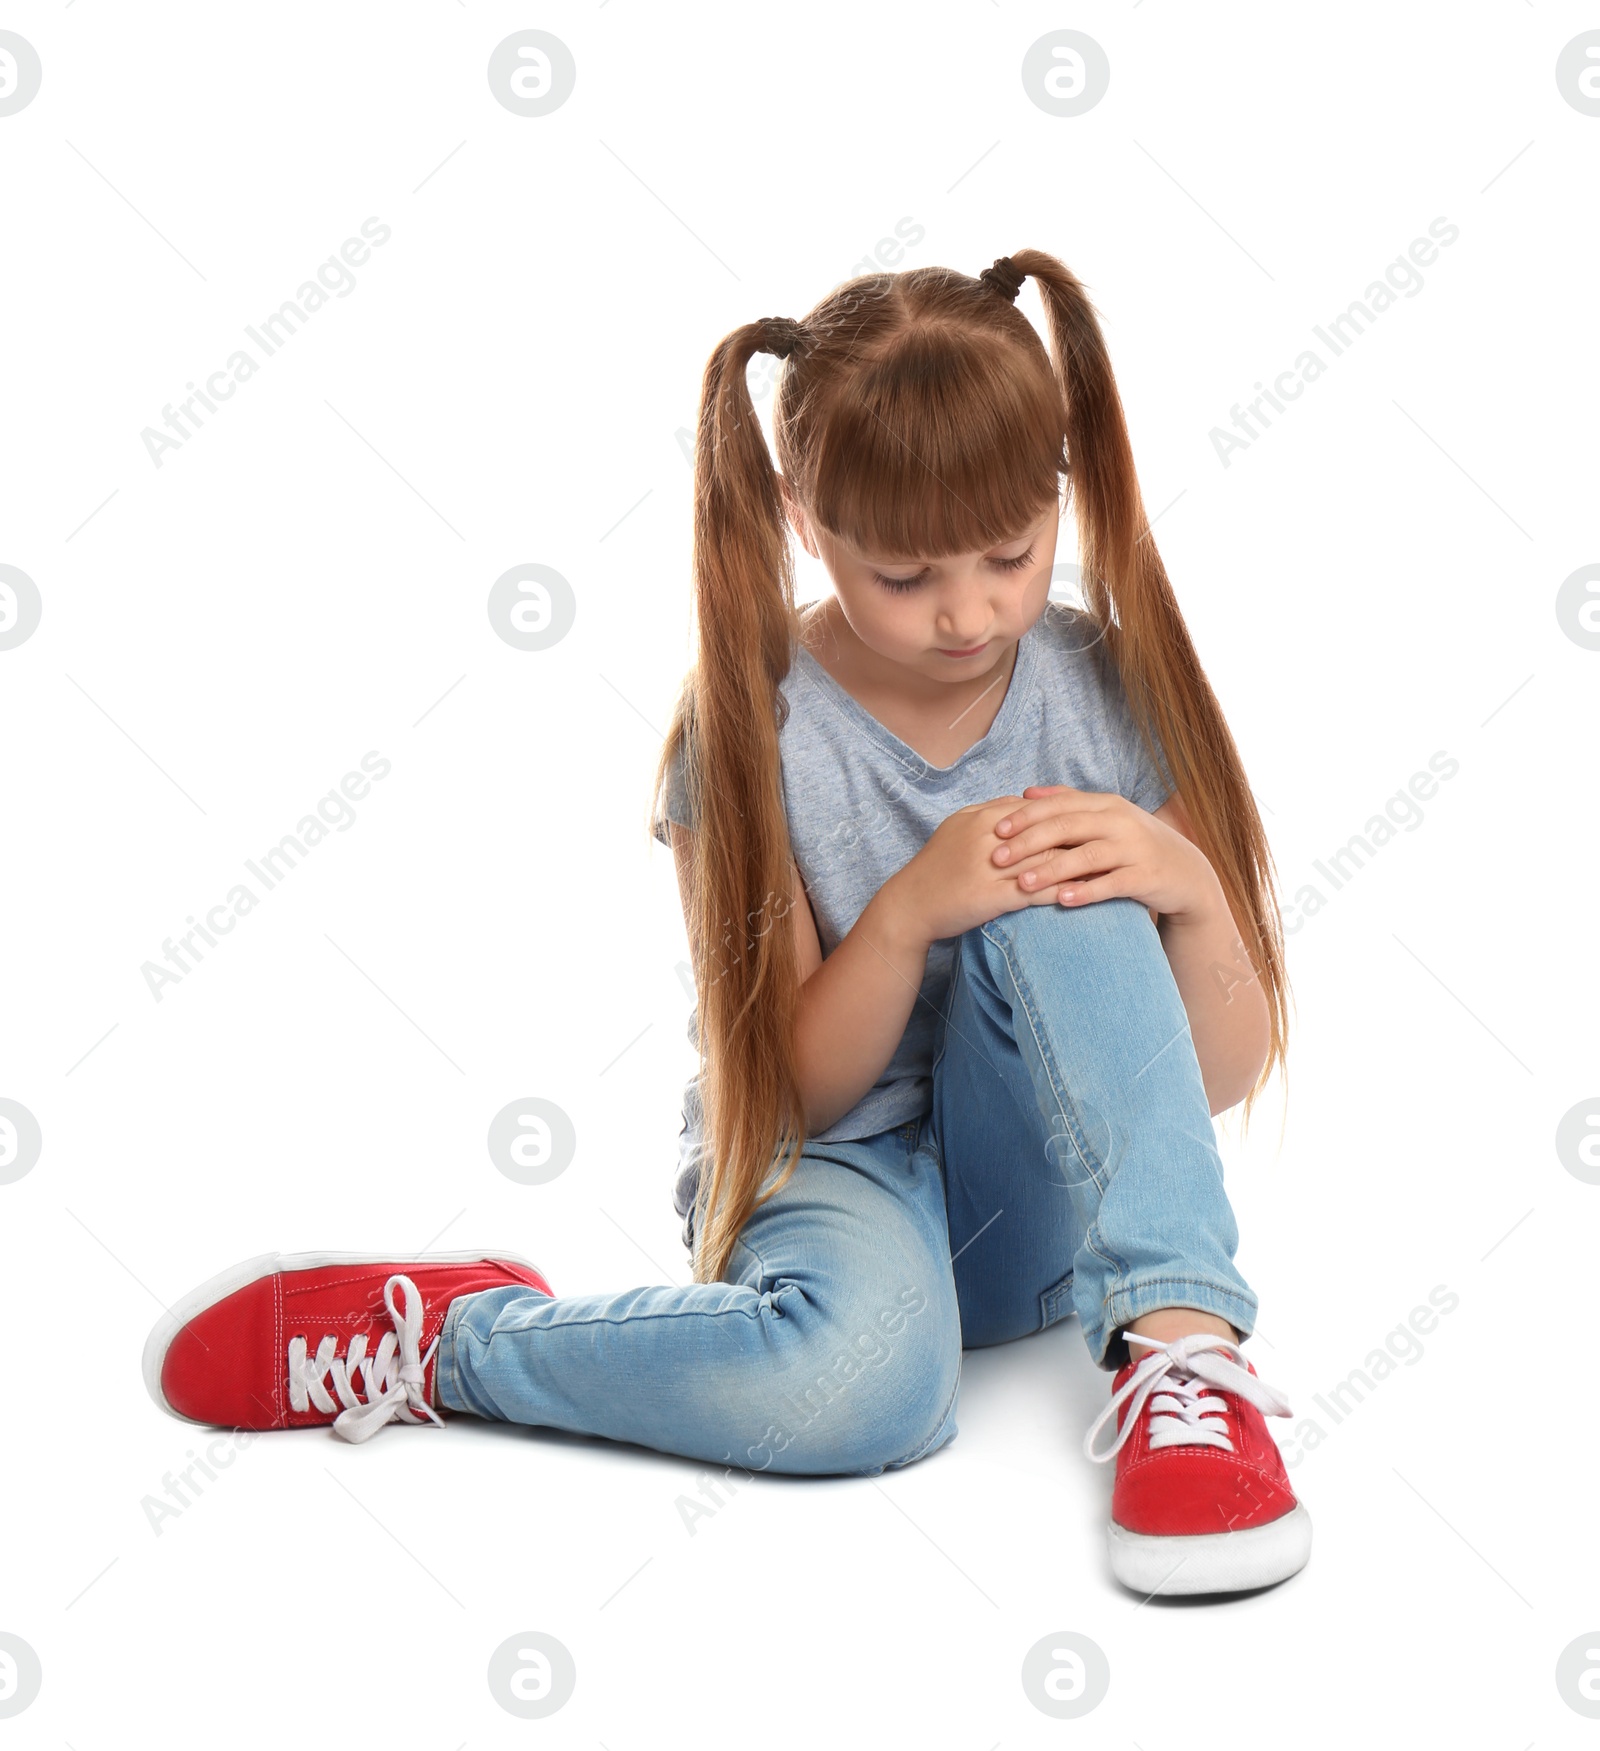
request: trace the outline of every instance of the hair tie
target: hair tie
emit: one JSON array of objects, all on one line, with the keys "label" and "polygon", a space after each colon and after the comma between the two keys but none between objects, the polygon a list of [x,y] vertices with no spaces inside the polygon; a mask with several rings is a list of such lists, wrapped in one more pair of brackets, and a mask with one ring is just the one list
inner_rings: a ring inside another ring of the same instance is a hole
[{"label": "hair tie", "polygon": [[781,358],[786,358],[804,345],[806,337],[802,325],[796,320],[783,317],[766,317],[759,319],[760,339],[758,343],[758,350],[774,354]]},{"label": "hair tie", "polygon": [[1016,300],[1022,283],[1027,276],[1025,271],[1019,269],[1008,255],[996,259],[992,266],[982,271],[977,277],[983,284],[1012,302]]}]

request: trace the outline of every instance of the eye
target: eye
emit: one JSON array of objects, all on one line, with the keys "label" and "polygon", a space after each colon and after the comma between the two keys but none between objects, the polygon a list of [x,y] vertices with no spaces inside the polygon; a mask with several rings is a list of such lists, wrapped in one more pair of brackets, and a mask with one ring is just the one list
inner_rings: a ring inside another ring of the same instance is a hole
[{"label": "eye", "polygon": [[[890,577],[874,571],[874,579],[881,587],[896,593],[902,593],[915,588],[922,582],[925,572],[906,577]],[[1034,561],[1034,551],[1031,546],[1026,552],[1013,558],[992,560],[987,562],[1005,572],[1018,571]]]}]

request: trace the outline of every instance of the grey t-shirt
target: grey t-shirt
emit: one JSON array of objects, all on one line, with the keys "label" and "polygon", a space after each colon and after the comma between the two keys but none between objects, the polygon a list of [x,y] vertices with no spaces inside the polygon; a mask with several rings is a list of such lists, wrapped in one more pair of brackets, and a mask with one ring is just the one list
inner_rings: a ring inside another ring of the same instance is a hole
[{"label": "grey t-shirt", "polygon": [[[879,888],[919,851],[942,820],[959,808],[1045,783],[1119,794],[1152,813],[1171,795],[1170,772],[1156,770],[1135,728],[1119,681],[1093,617],[1053,601],[1021,640],[1003,704],[987,732],[948,767],[934,767],[876,719],[802,646],[780,688],[789,710],[779,735],[783,791],[793,857],[806,884],[824,958],[838,946]],[[823,1142],[867,1138],[931,1111],[932,1071],[948,1001],[957,937],[931,945],[921,992],[896,1051],[874,1085],[850,1111],[811,1140]],[[686,1085],[674,1206],[684,1221],[686,1247],[701,1158],[702,1120],[698,1074]],[[680,761],[674,763],[651,824],[655,838],[670,847],[669,820],[693,827]],[[697,1008],[689,1016],[688,1037],[698,1051]]]}]

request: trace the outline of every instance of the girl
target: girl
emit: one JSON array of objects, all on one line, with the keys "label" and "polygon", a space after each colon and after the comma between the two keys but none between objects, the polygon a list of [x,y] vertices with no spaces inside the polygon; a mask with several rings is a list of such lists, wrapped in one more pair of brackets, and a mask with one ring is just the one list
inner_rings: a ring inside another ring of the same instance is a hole
[{"label": "girl", "polygon": [[[1077,277],[1051,254],[1026,250],[973,277],[937,267],[851,279],[799,321],[771,317],[736,329],[715,348],[704,379],[696,446],[694,567],[699,647],[661,751],[652,831],[674,850],[700,1001],[689,1026],[702,1066],[686,1092],[676,1196],[695,1281],[564,1299],[515,1254],[263,1256],[205,1285],[159,1323],[145,1351],[146,1380],[159,1405],[191,1420],[254,1428],[325,1424],[359,1442],[389,1420],[441,1422],[441,1410],[591,1433],[746,1470],[871,1475],[918,1460],[953,1438],[962,1349],[1014,1340],[1076,1311],[1092,1360],[1115,1379],[1084,1451],[1117,1464],[1109,1530],[1112,1573],[1142,1594],[1235,1591],[1282,1580],[1307,1562],[1311,1531],[1263,1418],[1291,1411],[1241,1353],[1258,1301],[1232,1263],[1237,1241],[1211,1115],[1256,1097],[1284,1052],[1286,979],[1268,844],[1236,748],[1198,659],[1145,519],[1123,415],[1097,317]],[[1075,514],[1086,609],[1049,601],[1064,478]],[[746,383],[756,351],[777,353],[776,473]],[[786,521],[832,577],[833,596],[797,612]],[[1025,277],[1040,288],[1051,350],[1014,303]]]}]

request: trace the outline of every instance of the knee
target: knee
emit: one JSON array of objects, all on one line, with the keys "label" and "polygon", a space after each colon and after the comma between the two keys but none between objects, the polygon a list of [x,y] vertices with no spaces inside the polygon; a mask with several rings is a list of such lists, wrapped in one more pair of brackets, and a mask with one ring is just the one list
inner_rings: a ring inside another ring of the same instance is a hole
[{"label": "knee", "polygon": [[1115,896],[1091,903],[1071,906],[1035,904],[1002,914],[966,934],[980,950],[985,942],[995,946],[1029,943],[1042,936],[1053,943],[1060,940],[1063,923],[1070,925],[1082,939],[1111,938],[1155,929],[1148,906],[1130,896]]},{"label": "knee", "polygon": [[748,1454],[752,1468],[811,1474],[873,1474],[921,1456],[949,1436],[961,1367],[961,1335],[952,1297],[934,1297],[922,1289],[890,1289],[877,1301],[862,1300],[817,1319],[792,1368],[784,1369],[769,1407],[768,1426]]},{"label": "knee", "polygon": [[968,931],[960,941],[960,954],[974,964],[970,967],[1002,981],[1019,965],[1043,959],[1057,965],[1110,954],[1138,962],[1152,954],[1161,955],[1159,936],[1148,908],[1130,896],[1117,896],[1077,907],[1038,904],[1007,913]]}]

